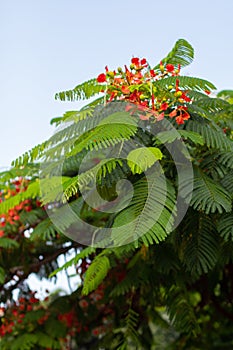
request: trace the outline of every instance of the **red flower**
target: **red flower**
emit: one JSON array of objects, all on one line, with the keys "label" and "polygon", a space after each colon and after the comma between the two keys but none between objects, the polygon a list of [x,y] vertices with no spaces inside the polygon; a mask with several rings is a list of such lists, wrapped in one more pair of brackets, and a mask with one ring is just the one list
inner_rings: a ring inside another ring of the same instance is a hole
[{"label": "red flower", "polygon": [[155,70],[150,70],[150,73],[151,77],[155,77],[156,75],[157,74],[153,71]]},{"label": "red flower", "polygon": [[141,61],[141,65],[143,66],[147,65],[147,62],[145,58],[144,57]]},{"label": "red flower", "polygon": [[163,102],[165,103],[162,103],[161,107],[159,108],[164,111],[167,110],[168,106],[167,102]]},{"label": "red flower", "polygon": [[180,115],[176,117],[176,123],[179,124],[184,124],[184,120],[182,116],[183,115]]},{"label": "red flower", "polygon": [[25,211],[29,212],[33,209],[32,208],[31,206],[27,206],[23,209],[25,209]]},{"label": "red flower", "polygon": [[149,120],[149,117],[151,116],[147,115],[141,115],[138,117],[142,120]]},{"label": "red flower", "polygon": [[182,114],[183,121],[184,120],[188,120],[190,117],[189,113],[186,112]]},{"label": "red flower", "polygon": [[153,93],[151,97],[152,103],[152,108],[154,111],[155,107],[155,103],[154,105],[155,99],[154,95]]},{"label": "red flower", "polygon": [[174,70],[174,65],[170,64],[167,64],[166,67],[167,71],[172,73]]},{"label": "red flower", "polygon": [[156,119],[157,119],[157,121],[163,120],[164,118],[164,112],[163,112],[159,114]]},{"label": "red flower", "polygon": [[97,78],[97,82],[101,83],[106,82],[106,75],[104,73],[100,74]]},{"label": "red flower", "polygon": [[133,107],[132,105],[128,104],[127,106],[126,104],[125,110],[126,112],[130,111]]},{"label": "red flower", "polygon": [[89,304],[88,303],[84,298],[83,300],[81,300],[79,301],[79,305],[83,308],[87,308]]},{"label": "red flower", "polygon": [[131,59],[131,63],[136,65],[137,67],[139,64],[139,58],[135,57]]},{"label": "red flower", "polygon": [[29,302],[33,304],[39,302],[39,299],[35,298],[36,297],[31,297],[29,300]]},{"label": "red flower", "polygon": [[16,212],[14,209],[10,209],[8,212],[9,216],[11,216],[11,217],[15,216]]},{"label": "red flower", "polygon": [[186,94],[183,92],[181,96],[181,97],[184,101],[189,102],[191,101],[191,97],[190,99],[187,95],[186,97]]},{"label": "red flower", "polygon": [[177,111],[175,110],[173,110],[170,114],[169,112],[169,117],[171,117],[171,118],[176,116],[177,115]]},{"label": "red flower", "polygon": [[130,92],[129,87],[125,85],[124,86],[123,85],[121,89],[123,94],[129,94]]}]

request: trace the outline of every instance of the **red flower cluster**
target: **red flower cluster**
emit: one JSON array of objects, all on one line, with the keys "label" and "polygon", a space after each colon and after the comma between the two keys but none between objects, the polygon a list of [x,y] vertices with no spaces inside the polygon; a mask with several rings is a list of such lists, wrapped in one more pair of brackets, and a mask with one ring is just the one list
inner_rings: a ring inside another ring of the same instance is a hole
[{"label": "red flower cluster", "polygon": [[[7,310],[5,308],[1,308],[0,311],[1,311],[0,316],[0,336],[4,336],[8,334],[11,334],[14,330],[22,328],[24,328],[23,321],[25,317],[26,313],[27,313],[33,310],[43,309],[43,308],[39,303],[39,299],[35,298],[35,293],[37,292],[31,292],[31,295],[29,299],[23,298],[25,297],[20,297],[18,301],[16,302]],[[48,316],[43,318],[45,319],[44,320],[48,318]],[[40,320],[38,320],[39,325],[40,324]]]},{"label": "red flower cluster", "polygon": [[[106,73],[101,73],[97,78],[97,83],[105,83],[105,90],[101,90],[106,93],[106,102],[110,102],[114,100],[124,100],[136,105],[137,110],[141,111],[139,118],[143,120],[149,120],[151,116],[157,121],[162,120],[165,116],[176,117],[176,124],[183,124],[190,116],[187,110],[187,103],[191,101],[186,92],[179,89],[179,80],[177,79],[175,87],[169,86],[163,96],[161,96],[161,92],[158,92],[154,83],[157,80],[172,76],[178,76],[180,71],[180,65],[176,70],[173,64],[166,64],[165,66],[161,60],[159,69],[150,69],[146,59],[145,58],[141,59],[134,57],[131,61],[129,68],[125,65],[124,71],[120,66],[116,71],[110,71],[106,65],[105,69]],[[129,104],[127,111],[135,112],[133,106]]]},{"label": "red flower cluster", "polygon": [[[9,210],[7,214],[0,214],[0,238],[7,234],[20,231],[20,228],[23,228],[23,225],[20,219],[20,215],[22,211],[30,212],[33,208],[41,206],[41,202],[37,200],[26,199],[19,204]],[[12,181],[9,185],[10,190],[4,191],[0,191],[0,203],[7,199],[16,195],[21,192],[24,192],[27,188],[29,183],[29,179],[18,178],[20,179]]]}]

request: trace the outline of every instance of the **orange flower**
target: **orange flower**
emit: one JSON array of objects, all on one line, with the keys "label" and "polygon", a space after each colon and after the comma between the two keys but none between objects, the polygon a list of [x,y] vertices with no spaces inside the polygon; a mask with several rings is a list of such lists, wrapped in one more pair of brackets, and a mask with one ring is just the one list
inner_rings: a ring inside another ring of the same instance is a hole
[{"label": "orange flower", "polygon": [[125,85],[124,84],[121,88],[122,93],[125,94],[129,94],[130,92],[129,87]]},{"label": "orange flower", "polygon": [[168,106],[168,104],[169,103],[166,102],[162,103],[161,107],[159,108],[164,111],[167,110]]},{"label": "orange flower", "polygon": [[174,117],[177,115],[177,110],[176,109],[174,110],[170,113],[169,112],[169,117],[173,118]]},{"label": "orange flower", "polygon": [[184,120],[188,120],[190,117],[189,113],[186,112],[182,114],[182,116]]},{"label": "orange flower", "polygon": [[182,116],[183,115],[180,115],[176,117],[176,123],[180,125],[180,124],[184,124],[184,120]]},{"label": "orange flower", "polygon": [[142,120],[149,120],[150,115],[139,115],[139,118]]},{"label": "orange flower", "polygon": [[163,120],[164,118],[164,112],[160,113],[156,119],[157,119],[157,121]]}]

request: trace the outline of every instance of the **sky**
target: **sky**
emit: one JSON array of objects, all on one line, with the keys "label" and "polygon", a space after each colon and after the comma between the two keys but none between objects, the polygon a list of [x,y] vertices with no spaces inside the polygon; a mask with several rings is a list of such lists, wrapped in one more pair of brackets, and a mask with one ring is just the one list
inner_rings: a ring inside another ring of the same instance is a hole
[{"label": "sky", "polygon": [[198,0],[194,1],[120,0],[115,1],[73,0],[0,0],[0,7],[0,119],[1,123],[0,150],[0,168],[8,167],[15,158],[51,136],[55,129],[49,123],[52,118],[62,115],[66,110],[76,110],[82,106],[79,102],[68,102],[55,101],[54,96],[56,92],[70,89],[104,71],[105,64],[113,69],[128,63],[133,56],[146,57],[151,64],[156,64],[166,55],[180,37],[188,40],[195,49],[195,61],[182,73],[210,80],[215,84],[218,90],[233,89],[233,42],[232,37],[233,31],[232,22],[233,0],[212,1]]}]

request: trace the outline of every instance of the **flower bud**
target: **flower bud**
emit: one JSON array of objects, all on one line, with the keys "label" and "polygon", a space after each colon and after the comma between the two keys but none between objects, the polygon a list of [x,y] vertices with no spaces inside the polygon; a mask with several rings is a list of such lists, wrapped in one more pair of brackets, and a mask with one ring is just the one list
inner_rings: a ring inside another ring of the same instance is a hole
[{"label": "flower bud", "polygon": [[144,100],[148,97],[146,95],[142,94],[140,96],[140,100]]},{"label": "flower bud", "polygon": [[178,91],[174,93],[174,96],[177,97],[181,97],[182,96],[182,92],[180,91]]},{"label": "flower bud", "polygon": [[164,66],[162,60],[160,63],[160,70],[163,74],[164,72]]},{"label": "flower bud", "polygon": [[108,71],[106,75],[111,78],[114,78],[114,72],[113,71],[109,71],[109,73]]}]

